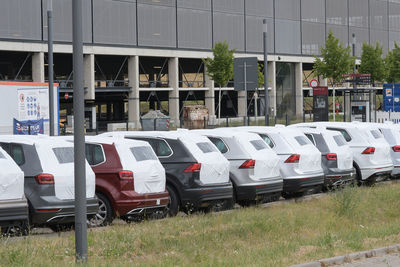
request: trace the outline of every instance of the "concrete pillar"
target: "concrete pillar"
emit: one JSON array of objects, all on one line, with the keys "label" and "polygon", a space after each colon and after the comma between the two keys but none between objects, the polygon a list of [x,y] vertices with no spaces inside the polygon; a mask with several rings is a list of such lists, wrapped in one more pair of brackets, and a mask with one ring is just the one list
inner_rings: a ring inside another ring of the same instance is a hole
[{"label": "concrete pillar", "polygon": [[95,67],[94,54],[86,54],[88,55],[84,55],[84,87],[88,89],[85,93],[85,100],[94,100],[95,98]]},{"label": "concrete pillar", "polygon": [[245,98],[245,91],[238,91],[238,115],[239,117],[243,117],[246,116],[247,104]]},{"label": "concrete pillar", "polygon": [[269,86],[271,89],[269,92],[269,96],[270,112],[270,116],[276,116],[276,70],[276,62],[274,61],[270,61],[272,62],[268,62],[268,80]]},{"label": "concrete pillar", "polygon": [[43,52],[39,52],[37,53],[33,53],[32,58],[32,78],[33,82],[44,82],[45,80],[45,73],[44,58],[44,54]]},{"label": "concrete pillar", "polygon": [[[139,56],[131,56],[128,60],[128,72],[129,86],[131,89],[129,93],[128,102],[128,119],[130,126],[132,123],[132,129],[136,129],[140,128],[140,106],[139,83]],[[131,126],[128,127],[131,128]]]},{"label": "concrete pillar", "polygon": [[296,101],[295,99],[296,105],[296,116],[298,117],[302,117],[303,115],[303,71],[302,64],[301,62],[299,63],[295,63],[295,91]]},{"label": "concrete pillar", "polygon": [[209,120],[212,125],[215,120],[216,116],[215,115],[215,95],[214,82],[206,73],[206,69],[204,73],[205,77],[205,87],[209,88],[207,89],[209,90],[205,91],[205,105],[207,108],[209,112]]},{"label": "concrete pillar", "polygon": [[175,58],[169,58],[168,65],[168,67],[169,87],[173,89],[169,93],[169,115],[171,119],[171,121],[175,126],[179,126],[180,124],[179,109],[179,65],[178,61],[179,61],[177,57],[173,57]]}]

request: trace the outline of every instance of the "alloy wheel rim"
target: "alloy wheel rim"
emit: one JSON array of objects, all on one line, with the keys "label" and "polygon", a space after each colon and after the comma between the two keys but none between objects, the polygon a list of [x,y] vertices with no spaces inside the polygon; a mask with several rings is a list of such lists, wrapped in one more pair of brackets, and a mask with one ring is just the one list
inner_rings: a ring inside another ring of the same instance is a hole
[{"label": "alloy wheel rim", "polygon": [[107,215],[107,208],[104,202],[100,199],[98,200],[99,204],[99,207],[97,212],[94,218],[90,219],[90,225],[93,226],[98,226],[102,224],[103,224],[106,219]]}]

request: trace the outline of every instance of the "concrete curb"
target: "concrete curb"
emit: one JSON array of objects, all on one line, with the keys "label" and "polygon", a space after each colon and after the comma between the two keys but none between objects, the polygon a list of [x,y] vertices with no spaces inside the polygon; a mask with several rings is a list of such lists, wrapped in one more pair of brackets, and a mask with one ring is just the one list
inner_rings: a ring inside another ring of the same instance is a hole
[{"label": "concrete curb", "polygon": [[400,243],[395,245],[389,246],[370,250],[366,251],[352,253],[342,256],[338,256],[330,258],[323,259],[303,264],[293,265],[290,267],[324,267],[338,265],[346,263],[350,263],[357,260],[361,260],[367,258],[383,256],[387,254],[396,253],[400,251]]}]

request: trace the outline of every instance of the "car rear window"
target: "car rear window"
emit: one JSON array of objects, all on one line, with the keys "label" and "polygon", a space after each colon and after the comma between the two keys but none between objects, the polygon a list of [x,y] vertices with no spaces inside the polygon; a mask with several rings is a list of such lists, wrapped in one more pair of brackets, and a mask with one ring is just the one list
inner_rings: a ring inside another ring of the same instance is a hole
[{"label": "car rear window", "polygon": [[60,164],[73,163],[74,161],[74,151],[73,147],[58,147],[52,149],[57,159]]},{"label": "car rear window", "polygon": [[250,141],[250,142],[253,146],[255,149],[259,151],[260,150],[266,149],[267,147],[266,143],[262,140],[254,140]]},{"label": "car rear window", "polygon": [[312,135],[310,134],[305,134],[308,139],[315,145],[316,145],[315,141]]},{"label": "car rear window", "polygon": [[221,139],[213,137],[208,137],[211,142],[216,146],[221,153],[226,153],[228,151],[228,147],[226,145]]},{"label": "car rear window", "polygon": [[376,130],[372,130],[370,131],[373,136],[375,139],[379,139],[382,138],[382,134],[378,131]]},{"label": "car rear window", "polygon": [[101,145],[93,144],[86,144],[86,158],[89,164],[89,165],[94,166],[99,164],[105,162],[105,159],[103,150]]},{"label": "car rear window", "polygon": [[265,141],[263,142],[267,143],[272,149],[275,145],[272,140],[269,136],[264,134],[260,134],[260,137]]},{"label": "car rear window", "polygon": [[130,149],[135,158],[139,163],[139,161],[152,160],[156,160],[158,159],[151,148],[146,146],[140,146],[138,147],[131,147]]},{"label": "car rear window", "polygon": [[353,139],[351,137],[346,130],[342,129],[332,128],[327,128],[327,130],[337,131],[341,133],[344,138],[347,142],[349,142]]},{"label": "car rear window", "polygon": [[310,144],[310,141],[306,138],[308,137],[302,136],[296,136],[295,138],[298,143],[302,146],[309,144]]},{"label": "car rear window", "polygon": [[217,149],[211,144],[207,142],[202,142],[200,143],[196,143],[196,144],[203,153],[206,153],[217,152]]},{"label": "car rear window", "polygon": [[335,141],[338,146],[342,146],[346,145],[346,141],[342,135],[337,135],[333,136],[333,137]]}]

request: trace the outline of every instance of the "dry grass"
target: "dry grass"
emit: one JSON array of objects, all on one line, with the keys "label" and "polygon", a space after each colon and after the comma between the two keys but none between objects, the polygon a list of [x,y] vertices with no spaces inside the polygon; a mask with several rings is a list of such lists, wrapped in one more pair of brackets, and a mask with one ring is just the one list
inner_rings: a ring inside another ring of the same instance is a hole
[{"label": "dry grass", "polygon": [[[284,266],[392,244],[400,242],[400,184],[396,183],[370,188],[357,188],[342,192],[329,194],[325,197],[307,202],[293,203],[265,208],[256,207],[236,210],[230,212],[180,217],[129,225],[119,224],[107,228],[93,229],[89,234],[89,266],[130,266],[134,265],[147,266],[159,265],[166,266]],[[74,265],[74,235],[70,233],[52,237],[34,236],[19,240],[7,239],[0,241],[0,266],[65,266]]]}]

